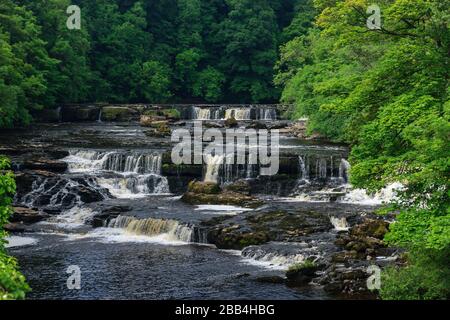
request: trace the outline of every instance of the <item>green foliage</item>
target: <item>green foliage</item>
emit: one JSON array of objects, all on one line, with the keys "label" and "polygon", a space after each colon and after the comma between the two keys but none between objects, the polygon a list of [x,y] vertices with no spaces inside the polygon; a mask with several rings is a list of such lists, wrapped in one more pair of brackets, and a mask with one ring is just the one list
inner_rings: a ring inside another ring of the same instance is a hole
[{"label": "green foliage", "polygon": [[[400,212],[385,239],[387,243],[408,249],[413,257],[406,269],[386,271],[384,298],[443,298],[450,287],[448,281],[440,281],[448,272],[441,274],[439,268],[449,269],[443,253],[448,251],[450,240],[449,188],[450,126],[448,75],[450,36],[448,21],[449,1],[402,0],[377,2],[382,12],[382,29],[369,31],[366,26],[366,8],[373,3],[363,0],[327,1],[315,0],[317,14],[315,25],[306,34],[302,33],[283,46],[276,68],[275,83],[283,88],[282,100],[296,105],[290,112],[291,117],[309,117],[308,132],[322,134],[334,140],[351,143],[351,184],[374,192],[392,182],[401,182],[405,187],[393,208]],[[425,257],[431,258],[427,275],[421,275],[426,269]],[[420,276],[424,277],[423,281],[416,280]]]},{"label": "green foliage", "polygon": [[[137,102],[188,102],[192,101],[245,103],[276,102],[280,93],[273,83],[273,69],[278,56],[279,46],[299,35],[304,35],[311,26],[314,9],[310,0],[155,0],[151,1],[135,0],[124,1],[114,0],[38,0],[34,1],[18,0],[3,0],[0,6],[0,128],[29,124],[34,113],[43,108],[57,108],[61,103],[98,102],[132,103]],[[67,15],[66,10],[71,3],[81,7],[81,30],[69,30],[66,26]]]},{"label": "green foliage", "polygon": [[390,300],[425,300],[450,299],[450,270],[448,267],[450,264],[450,247],[446,247],[448,249],[439,251],[433,250],[427,250],[415,251],[413,255],[409,255],[408,260],[408,266],[401,268],[389,267],[383,272],[381,281],[382,285],[380,294],[383,299]]},{"label": "green foliage", "polygon": [[4,245],[6,243],[4,239],[7,234],[3,229],[4,224],[6,224],[11,213],[12,198],[16,188],[13,174],[10,172],[5,170],[9,168],[9,161],[4,157],[0,156],[0,300],[19,299],[24,299],[26,294],[30,289],[26,283],[24,277],[18,270],[17,261],[13,258],[7,255]]},{"label": "green foliage", "polygon": [[298,272],[304,269],[311,269],[316,268],[316,264],[313,261],[307,260],[301,263],[296,263],[292,265],[290,265],[287,271],[290,272]]}]

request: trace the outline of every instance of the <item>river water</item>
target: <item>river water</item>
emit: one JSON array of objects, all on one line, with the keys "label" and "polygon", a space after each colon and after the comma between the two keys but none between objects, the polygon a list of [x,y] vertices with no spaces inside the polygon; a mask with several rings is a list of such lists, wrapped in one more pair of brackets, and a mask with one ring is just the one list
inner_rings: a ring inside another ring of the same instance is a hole
[{"label": "river water", "polygon": [[[318,285],[302,288],[291,288],[282,283],[267,283],[259,280],[264,276],[282,276],[290,264],[303,261],[307,256],[323,256],[333,251],[332,242],[337,232],[347,230],[353,216],[372,210],[384,198],[391,197],[392,189],[377,197],[370,197],[361,190],[351,190],[348,184],[348,149],[344,146],[309,142],[287,137],[281,137],[281,155],[287,159],[282,167],[285,178],[255,183],[253,192],[266,202],[265,206],[254,211],[276,209],[295,213],[298,208],[304,208],[322,215],[330,226],[326,232],[321,231],[303,242],[274,242],[242,251],[217,249],[214,245],[209,244],[204,230],[199,227],[203,222],[216,217],[252,214],[252,210],[234,206],[188,205],[179,200],[187,182],[193,179],[193,173],[169,172],[164,153],[170,152],[171,144],[168,138],[149,138],[137,123],[92,123],[37,125],[30,130],[1,133],[4,148],[19,145],[45,154],[56,148],[66,153],[58,158],[69,166],[65,171],[50,177],[33,173],[33,184],[15,199],[17,205],[27,206],[49,214],[47,220],[27,226],[25,233],[14,234],[7,251],[19,260],[20,267],[33,290],[27,297],[33,299],[331,299]],[[214,163],[206,163],[197,173],[196,179],[212,179],[225,184],[241,178],[258,180],[258,170],[251,166],[213,168]],[[67,286],[67,267],[77,265],[81,272],[81,290],[69,290]],[[25,152],[13,152],[12,157],[15,171],[22,172],[31,156]],[[107,210],[117,210],[115,217],[99,225],[93,223],[94,216]],[[258,112],[260,118],[271,117],[271,112]],[[196,110],[198,116],[209,117],[204,111]],[[244,120],[246,115],[238,113]]]}]

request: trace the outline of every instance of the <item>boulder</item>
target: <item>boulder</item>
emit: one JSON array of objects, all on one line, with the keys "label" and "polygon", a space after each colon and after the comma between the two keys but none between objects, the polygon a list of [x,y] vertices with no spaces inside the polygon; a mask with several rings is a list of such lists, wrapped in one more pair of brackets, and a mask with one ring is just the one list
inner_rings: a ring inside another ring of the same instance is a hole
[{"label": "boulder", "polygon": [[152,137],[161,138],[170,136],[172,131],[171,130],[166,121],[164,121],[157,123],[153,123],[151,129],[145,131],[144,134],[149,137]]},{"label": "boulder", "polygon": [[226,127],[230,128],[234,128],[238,126],[238,122],[235,118],[234,116],[229,117],[231,118],[226,119],[224,124],[225,124]]},{"label": "boulder", "polygon": [[362,223],[355,226],[350,229],[350,233],[352,236],[360,238],[371,237],[379,239],[383,239],[386,233],[388,232],[389,224],[388,222],[381,220],[369,219],[365,219]]},{"label": "boulder", "polygon": [[[154,116],[146,115],[142,115],[140,118],[140,125],[144,127],[154,127],[157,125],[155,124],[160,124],[161,122],[166,120],[166,118],[161,116]],[[166,122],[165,122],[166,124],[168,123]]]},{"label": "boulder", "polygon": [[5,231],[13,233],[22,233],[28,231],[29,231],[25,225],[21,223],[9,223],[5,225],[4,224],[3,228]]},{"label": "boulder", "polygon": [[246,126],[246,128],[250,129],[254,129],[258,130],[263,129],[267,129],[267,124],[261,121],[252,121],[251,123]]},{"label": "boulder", "polygon": [[195,181],[191,181],[188,185],[188,192],[194,193],[197,194],[218,194],[222,191],[221,190],[220,186],[216,183],[210,182],[202,182],[194,180]]},{"label": "boulder", "polygon": [[262,283],[280,284],[281,284],[285,283],[285,279],[279,276],[264,276],[256,278],[256,281]]},{"label": "boulder", "polygon": [[262,205],[262,201],[250,196],[244,194],[228,191],[224,191],[217,194],[209,194],[201,193],[187,192],[183,195],[182,200],[187,203],[194,205],[208,204],[223,205],[233,205],[243,207],[252,208],[256,208]]},{"label": "boulder", "polygon": [[315,277],[315,273],[319,270],[318,266],[312,262],[306,261],[306,262],[298,264],[293,265],[287,270],[286,275],[288,282],[289,286],[302,286],[306,285],[311,282],[311,280]]},{"label": "boulder", "polygon": [[206,128],[224,128],[224,124],[219,122],[211,121],[206,121],[202,122],[202,125]]},{"label": "boulder", "polygon": [[13,207],[13,209],[14,213],[10,219],[11,224],[12,223],[31,224],[39,222],[43,220],[48,217],[47,215],[39,213],[38,211],[25,207]]},{"label": "boulder", "polygon": [[97,228],[103,227],[107,225],[111,220],[124,213],[128,212],[132,210],[132,208],[128,206],[114,206],[106,208],[99,213],[95,214],[91,221],[91,223],[92,227]]},{"label": "boulder", "polygon": [[107,121],[129,121],[138,118],[139,115],[137,111],[131,108],[122,106],[107,106],[102,108],[102,120]]},{"label": "boulder", "polygon": [[37,159],[32,159],[24,162],[21,169],[38,170],[49,171],[58,173],[62,173],[66,171],[68,166],[66,162],[58,160],[53,160],[41,158]]},{"label": "boulder", "polygon": [[238,180],[228,185],[226,185],[224,189],[228,191],[241,193],[242,194],[246,195],[250,195],[251,191],[251,186],[249,182],[247,180],[241,179],[242,180]]}]

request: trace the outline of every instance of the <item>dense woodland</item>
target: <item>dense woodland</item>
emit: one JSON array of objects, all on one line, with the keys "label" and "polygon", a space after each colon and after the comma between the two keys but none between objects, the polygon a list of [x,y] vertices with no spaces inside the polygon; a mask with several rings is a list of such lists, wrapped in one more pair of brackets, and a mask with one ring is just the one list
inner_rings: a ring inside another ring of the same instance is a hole
[{"label": "dense woodland", "polygon": [[[382,16],[382,28],[377,30],[368,30],[366,9],[373,1],[359,0],[217,0],[94,1],[84,0],[72,1],[82,8],[82,27],[80,31],[67,30],[66,25],[68,0],[15,1],[1,0],[0,8],[0,128],[30,123],[33,110],[56,107],[60,103],[92,101],[123,102],[163,102],[186,101],[225,102],[274,102],[280,100],[294,106],[286,115],[294,118],[309,117],[309,132],[351,145],[351,181],[354,186],[374,191],[392,182],[401,182],[405,187],[398,202],[382,209],[379,213],[394,212],[400,213],[385,240],[388,244],[406,249],[406,266],[399,269],[389,268],[383,271],[381,297],[387,299],[450,299],[450,213],[449,209],[450,105],[448,98],[450,35],[448,27],[450,0],[378,0]],[[7,201],[0,198],[2,218],[8,214]],[[0,190],[8,185],[11,194],[11,180],[5,178]],[[0,283],[6,283],[0,270]]]},{"label": "dense woodland", "polygon": [[[0,127],[29,122],[29,112],[35,109],[56,107],[59,103],[90,102],[188,102],[192,101],[213,102],[276,102],[279,98],[281,89],[273,85],[273,69],[277,59],[279,46],[303,32],[312,22],[312,8],[303,0],[191,0],[119,1],[62,0],[20,1],[5,0],[0,3],[0,37],[1,45],[0,58],[2,62],[0,89],[1,113]],[[81,30],[69,30],[66,26],[66,10],[69,4],[80,5],[82,19]]]}]

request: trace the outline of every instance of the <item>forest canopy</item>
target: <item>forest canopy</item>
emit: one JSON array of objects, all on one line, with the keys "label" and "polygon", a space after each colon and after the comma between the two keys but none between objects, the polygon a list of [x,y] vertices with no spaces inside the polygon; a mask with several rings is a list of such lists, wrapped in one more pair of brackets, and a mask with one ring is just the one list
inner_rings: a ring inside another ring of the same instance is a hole
[{"label": "forest canopy", "polygon": [[[33,111],[45,108],[54,108],[61,103],[96,102],[127,103],[138,102],[219,102],[253,103],[278,101],[281,91],[273,85],[273,69],[278,57],[279,46],[305,30],[312,21],[313,16],[309,12],[312,8],[307,0],[131,0],[124,1],[112,0],[38,0],[34,1],[16,0],[3,0],[0,4],[0,127],[9,127],[15,124],[28,124]],[[69,30],[65,24],[69,16],[66,11],[69,5],[79,5],[81,12],[81,30]]]}]

